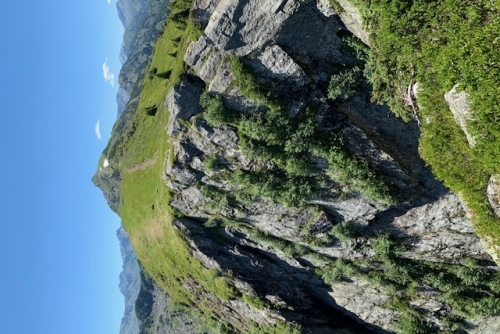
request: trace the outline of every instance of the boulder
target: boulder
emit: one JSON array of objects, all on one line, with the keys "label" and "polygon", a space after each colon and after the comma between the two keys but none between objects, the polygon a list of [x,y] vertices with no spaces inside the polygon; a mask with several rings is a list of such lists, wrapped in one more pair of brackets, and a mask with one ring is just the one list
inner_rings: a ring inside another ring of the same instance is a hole
[{"label": "boulder", "polygon": [[[335,300],[338,305],[349,310],[365,321],[384,327],[388,327],[387,324],[394,324],[399,317],[399,312],[385,307],[385,305],[390,299],[389,295],[382,287],[375,287],[365,280],[353,277],[348,281],[337,282],[332,285],[332,290],[330,294]],[[393,326],[387,329],[395,329]]]},{"label": "boulder", "polygon": [[483,260],[489,260],[490,258],[483,246],[478,236],[474,233],[474,229],[470,221],[458,196],[449,194],[432,203],[427,204],[410,210],[405,214],[395,218],[393,224],[400,232],[399,235],[408,237],[408,245],[410,250],[406,255],[407,257],[427,261],[451,263],[458,263],[466,258],[471,257]]},{"label": "boulder", "polygon": [[274,44],[267,47],[265,49],[258,58],[262,65],[268,70],[266,74],[272,79],[281,81],[288,80],[293,82],[298,86],[304,86],[309,83],[309,79],[301,67],[279,46]]},{"label": "boulder", "polygon": [[167,133],[170,135],[176,134],[175,129],[179,129],[179,127],[176,123],[177,119],[182,119],[187,120],[203,111],[203,110],[199,103],[199,99],[203,90],[196,85],[184,79],[182,82],[171,89],[166,98],[166,107],[170,114],[166,129]]},{"label": "boulder", "polygon": [[444,97],[457,123],[461,128],[465,135],[470,146],[473,147],[476,145],[476,141],[473,136],[469,132],[467,126],[468,121],[472,120],[472,112],[470,109],[470,103],[469,96],[467,92],[463,91],[458,92],[459,84],[456,84],[449,92],[444,95]]},{"label": "boulder", "polygon": [[490,177],[487,188],[487,196],[490,204],[495,214],[499,217],[500,217],[500,174],[495,174]]},{"label": "boulder", "polygon": [[185,54],[184,59],[186,63],[192,67],[197,76],[206,82],[209,91],[218,93],[222,93],[226,91],[233,81],[233,77],[230,70],[230,64],[226,57],[217,49],[212,41],[207,36],[202,36],[196,41],[190,44]]},{"label": "boulder", "polygon": [[290,17],[297,9],[301,4],[297,1],[280,0],[272,1],[250,0],[221,0],[212,15],[205,30],[205,34],[215,43],[220,50],[225,50],[240,56],[246,55],[255,50],[260,49],[275,36],[282,26],[284,21]]}]

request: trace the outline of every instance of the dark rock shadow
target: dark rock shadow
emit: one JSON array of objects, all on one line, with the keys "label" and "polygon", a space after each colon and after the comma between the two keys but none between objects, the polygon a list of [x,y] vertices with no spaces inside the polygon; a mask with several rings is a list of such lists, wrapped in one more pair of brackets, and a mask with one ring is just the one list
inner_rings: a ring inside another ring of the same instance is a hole
[{"label": "dark rock shadow", "polygon": [[220,238],[215,238],[211,232],[195,221],[186,219],[180,219],[175,222],[185,233],[185,237],[201,251],[206,256],[219,265],[223,272],[231,271],[234,278],[248,283],[259,297],[264,300],[269,296],[280,301],[281,308],[276,311],[289,321],[300,324],[302,328],[313,333],[333,333],[342,329],[355,333],[389,333],[380,328],[365,322],[352,313],[338,306],[329,294],[329,289],[315,273],[307,268],[293,266],[272,253],[254,247],[244,234],[239,232],[232,232],[222,229],[218,230]]}]

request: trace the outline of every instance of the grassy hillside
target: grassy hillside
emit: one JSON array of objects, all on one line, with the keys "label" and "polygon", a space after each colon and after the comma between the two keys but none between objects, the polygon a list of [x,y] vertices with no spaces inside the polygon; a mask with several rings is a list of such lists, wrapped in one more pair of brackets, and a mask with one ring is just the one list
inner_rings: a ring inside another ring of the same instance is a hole
[{"label": "grassy hillside", "polygon": [[[121,195],[122,203],[120,212],[124,227],[129,235],[139,260],[156,282],[177,301],[187,305],[193,304],[195,295],[189,293],[182,287],[183,283],[191,279],[201,284],[200,289],[209,291],[222,298],[232,298],[233,291],[228,282],[215,271],[204,268],[197,260],[192,257],[179,231],[175,230],[171,224],[172,214],[168,206],[170,195],[161,178],[163,173],[166,158],[171,152],[169,140],[164,129],[168,116],[164,101],[168,92],[178,81],[184,70],[183,55],[188,44],[198,36],[198,32],[188,19],[189,8],[192,0],[178,0],[171,5],[171,15],[164,32],[157,42],[151,64],[144,82],[137,110],[127,128],[122,134],[119,146],[114,152],[122,152],[119,169],[121,173]],[[206,305],[202,303],[197,306],[209,313],[213,305]]]},{"label": "grassy hillside", "polygon": [[[493,214],[486,197],[487,182],[491,174],[500,173],[500,56],[498,51],[500,46],[500,2],[487,0],[470,1],[466,0],[371,0],[353,0],[360,9],[367,27],[371,34],[371,49],[369,73],[374,90],[375,99],[388,104],[397,115],[406,120],[417,118],[421,123],[420,153],[431,166],[435,175],[448,187],[465,199],[477,231],[491,246],[500,244],[500,219]],[[473,119],[468,128],[477,141],[477,146],[472,148],[468,145],[465,135],[455,121],[442,96],[458,83],[460,90],[465,90],[470,96]],[[409,85],[418,81],[418,106],[414,111],[405,99]]]},{"label": "grassy hillside", "polygon": [[[192,4],[192,0],[178,0],[171,3],[169,17],[164,31],[157,41],[151,63],[144,80],[137,109],[131,120],[121,134],[121,138],[115,142],[112,152],[119,157],[112,160],[118,161],[121,176],[120,191],[121,200],[120,215],[138,258],[142,265],[159,286],[163,288],[174,301],[185,306],[194,306],[204,314],[207,320],[216,318],[219,306],[205,297],[206,292],[224,300],[245,298],[238,294],[227,279],[216,270],[206,269],[191,253],[180,231],[176,230],[172,225],[173,213],[169,206],[170,194],[162,179],[165,167],[173,153],[170,141],[164,129],[169,116],[165,103],[166,96],[172,87],[179,82],[185,70],[183,58],[186,49],[190,42],[197,39],[201,33],[189,18],[189,11]],[[261,333],[290,333],[294,330],[281,322],[274,327],[263,328],[255,324],[249,324],[249,331],[255,330]],[[233,324],[224,324],[218,319],[214,326],[218,332],[230,332]]]}]

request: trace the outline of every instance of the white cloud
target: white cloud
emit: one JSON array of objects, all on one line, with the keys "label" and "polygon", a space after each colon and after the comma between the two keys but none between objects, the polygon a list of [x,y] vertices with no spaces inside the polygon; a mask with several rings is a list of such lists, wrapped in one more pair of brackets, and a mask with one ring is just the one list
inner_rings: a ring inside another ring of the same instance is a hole
[{"label": "white cloud", "polygon": [[113,88],[114,86],[114,74],[110,69],[109,65],[107,64],[107,60],[103,63],[102,67],[103,71],[103,76],[105,81],[110,83]]},{"label": "white cloud", "polygon": [[98,119],[95,125],[95,134],[98,139],[101,140],[100,124],[100,120]]},{"label": "white cloud", "polygon": [[108,4],[112,3],[111,2],[111,0],[107,0]]}]

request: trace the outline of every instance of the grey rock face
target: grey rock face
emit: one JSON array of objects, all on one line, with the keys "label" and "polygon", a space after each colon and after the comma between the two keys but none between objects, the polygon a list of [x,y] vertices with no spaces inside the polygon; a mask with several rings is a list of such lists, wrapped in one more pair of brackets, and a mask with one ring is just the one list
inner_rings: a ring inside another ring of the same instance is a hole
[{"label": "grey rock face", "polygon": [[459,199],[456,195],[447,195],[430,204],[415,208],[408,211],[405,215],[395,218],[393,223],[395,227],[409,238],[410,250],[407,254],[407,257],[422,260],[437,262],[459,263],[467,257],[472,257],[485,260],[491,260],[485,250],[466,215],[464,208]]},{"label": "grey rock face", "polygon": [[470,146],[473,147],[476,145],[476,141],[472,135],[469,132],[467,128],[467,122],[471,120],[473,116],[470,107],[470,102],[468,94],[464,91],[458,92],[459,84],[456,84],[449,92],[444,95],[444,97],[457,123],[461,128],[465,135]]},{"label": "grey rock face", "polygon": [[366,321],[383,327],[389,330],[393,330],[397,329],[393,325],[400,315],[397,311],[389,309],[383,306],[390,300],[390,297],[384,289],[380,287],[376,288],[368,282],[358,278],[353,278],[348,282],[338,282],[333,284],[330,294],[340,306],[344,307]]},{"label": "grey rock face", "polygon": [[262,48],[266,42],[273,38],[281,27],[284,21],[288,18],[296,11],[299,6],[298,2],[285,0],[272,1],[252,0],[239,1],[237,0],[221,0],[212,14],[204,33],[215,43],[220,50],[231,50],[232,53],[239,55],[245,55],[254,50]]},{"label": "grey rock face", "polygon": [[224,234],[224,243],[215,243],[211,238],[207,237],[207,230],[197,221],[184,219],[173,222],[186,236],[193,250],[193,254],[207,267],[223,271],[232,270],[236,281],[246,282],[246,284],[236,284],[245,294],[264,296],[271,303],[277,303],[282,309],[279,313],[270,309],[263,312],[238,302],[218,302],[225,307],[230,307],[231,311],[221,313],[225,320],[234,323],[244,322],[245,316],[262,325],[269,325],[274,323],[285,315],[286,319],[301,323],[313,333],[329,333],[338,331],[344,333],[384,333],[386,332],[362,322],[351,319],[340,312],[333,300],[328,294],[320,280],[312,273],[295,261],[294,266],[280,258],[273,255],[264,256],[264,249],[259,250],[258,246],[239,235],[226,230]]},{"label": "grey rock face", "polygon": [[339,50],[341,46],[341,40],[336,34],[341,28],[341,24],[336,16],[327,17],[322,13],[310,2],[306,2],[296,10],[293,14],[285,20],[276,37],[276,43],[282,47],[296,62],[305,67],[315,76],[319,75],[323,72],[331,72],[330,64],[340,61],[342,59],[342,55]]},{"label": "grey rock face", "polygon": [[175,124],[178,118],[179,119],[187,120],[202,111],[199,101],[202,92],[202,88],[199,87],[187,80],[183,80],[182,82],[171,89],[167,96],[165,103],[166,107],[170,114],[166,130],[169,135],[172,135],[174,131],[174,127],[178,130],[180,129]]},{"label": "grey rock face", "polygon": [[192,15],[196,23],[204,29],[208,23],[209,19],[215,8],[219,0],[196,0],[193,7],[192,11]]},{"label": "grey rock face", "polygon": [[491,176],[489,182],[488,181],[487,193],[488,199],[491,206],[495,214],[500,217],[500,175],[496,174]]},{"label": "grey rock face", "polygon": [[198,40],[190,44],[185,54],[184,59],[187,64],[190,65],[198,76],[207,83],[209,92],[224,93],[229,87],[234,79],[231,74],[229,62],[216,47],[212,41],[204,35]]},{"label": "grey rock face", "polygon": [[277,45],[270,45],[264,49],[264,51],[259,55],[258,59],[268,71],[267,75],[268,75],[270,79],[282,81],[289,80],[293,81],[294,85],[302,87],[309,83],[309,79],[300,66],[296,63],[293,60],[282,48]]},{"label": "grey rock face", "polygon": [[329,0],[317,0],[317,5],[319,10],[326,16],[338,15],[348,30],[350,31],[357,37],[366,44],[369,45],[369,35],[365,28],[359,11],[350,1],[346,0],[335,0],[340,8],[334,8]]}]

